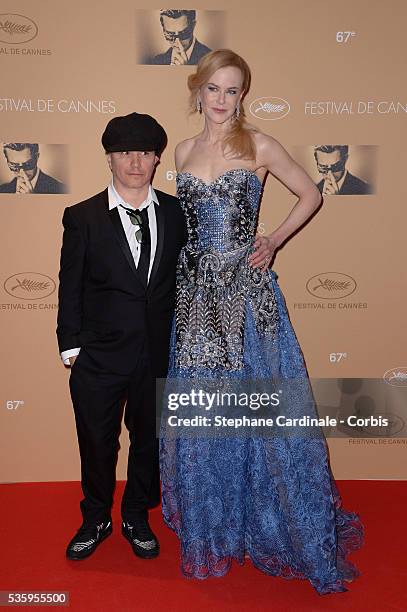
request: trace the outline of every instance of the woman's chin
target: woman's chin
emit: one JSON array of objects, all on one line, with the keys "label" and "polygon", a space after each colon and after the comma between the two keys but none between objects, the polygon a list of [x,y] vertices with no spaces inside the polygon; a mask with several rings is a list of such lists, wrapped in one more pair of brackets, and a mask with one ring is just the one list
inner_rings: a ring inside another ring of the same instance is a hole
[{"label": "woman's chin", "polygon": [[207,117],[213,122],[219,124],[223,124],[231,119],[231,115],[224,113],[210,112],[212,113],[208,113]]}]

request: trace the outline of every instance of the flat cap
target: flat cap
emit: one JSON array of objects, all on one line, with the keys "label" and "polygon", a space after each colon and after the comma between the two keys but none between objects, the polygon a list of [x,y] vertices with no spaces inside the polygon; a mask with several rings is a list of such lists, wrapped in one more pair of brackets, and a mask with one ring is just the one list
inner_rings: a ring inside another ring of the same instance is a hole
[{"label": "flat cap", "polygon": [[160,156],[167,143],[167,136],[165,131],[161,125],[150,115],[133,112],[128,115],[114,118],[109,121],[102,136],[102,144],[106,153],[126,151],[154,151]]}]

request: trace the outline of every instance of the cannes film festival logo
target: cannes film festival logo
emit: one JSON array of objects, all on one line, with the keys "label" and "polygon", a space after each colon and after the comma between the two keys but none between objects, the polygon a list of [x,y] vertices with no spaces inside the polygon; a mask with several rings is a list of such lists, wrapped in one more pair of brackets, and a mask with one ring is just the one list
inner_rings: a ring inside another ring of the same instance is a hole
[{"label": "cannes film festival logo", "polygon": [[35,22],[29,18],[18,14],[0,14],[0,41],[9,44],[20,44],[28,42],[34,39],[38,33],[38,28]]},{"label": "cannes film festival logo", "polygon": [[386,371],[383,378],[387,384],[394,386],[407,386],[407,367],[397,367]]},{"label": "cannes film festival logo", "polygon": [[52,278],[44,274],[33,272],[24,272],[8,277],[4,283],[4,288],[7,293],[13,297],[24,300],[36,300],[43,299],[51,295],[56,289],[56,284]]},{"label": "cannes film festival logo", "polygon": [[320,299],[339,299],[344,298],[352,294],[356,289],[357,285],[355,279],[348,275],[337,272],[326,272],[315,275],[307,281],[306,286],[307,291],[312,295]]},{"label": "cannes film festival logo", "polygon": [[281,119],[287,115],[290,111],[290,105],[286,100],[276,97],[263,97],[255,100],[251,103],[249,109],[251,114],[258,119],[269,120],[276,120]]}]

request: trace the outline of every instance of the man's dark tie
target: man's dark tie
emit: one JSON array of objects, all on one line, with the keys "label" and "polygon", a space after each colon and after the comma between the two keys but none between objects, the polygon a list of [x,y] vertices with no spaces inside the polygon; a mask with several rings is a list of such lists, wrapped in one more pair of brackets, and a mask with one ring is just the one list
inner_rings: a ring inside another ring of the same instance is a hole
[{"label": "man's dark tie", "polygon": [[148,282],[148,275],[150,263],[151,243],[151,238],[149,226],[148,211],[148,207],[141,210],[137,210],[129,209],[123,206],[122,206],[126,211],[134,225],[138,225],[141,230],[142,238],[140,248],[140,254],[137,269],[141,279],[144,285],[147,286]]},{"label": "man's dark tie", "polygon": [[148,284],[148,275],[150,263],[151,243],[151,238],[149,225],[148,212],[147,208],[140,211],[141,215],[142,223],[141,227],[142,231],[142,238],[139,261],[138,264],[137,269],[144,284],[146,287]]}]

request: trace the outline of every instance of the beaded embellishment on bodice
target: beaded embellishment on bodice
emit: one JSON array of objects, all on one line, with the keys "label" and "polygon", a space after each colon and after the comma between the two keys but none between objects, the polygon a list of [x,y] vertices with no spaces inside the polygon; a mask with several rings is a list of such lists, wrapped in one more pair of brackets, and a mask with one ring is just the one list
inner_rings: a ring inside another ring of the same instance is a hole
[{"label": "beaded embellishment on bodice", "polygon": [[178,365],[184,368],[238,370],[243,367],[243,342],[246,311],[249,303],[259,334],[274,334],[277,322],[277,307],[269,275],[249,266],[247,259],[252,250],[257,225],[258,211],[262,188],[259,178],[252,172],[245,169],[235,169],[226,172],[209,184],[188,172],[179,173],[177,177],[177,194],[186,217],[188,233],[188,240],[180,255],[177,276],[177,306],[176,333]]}]

